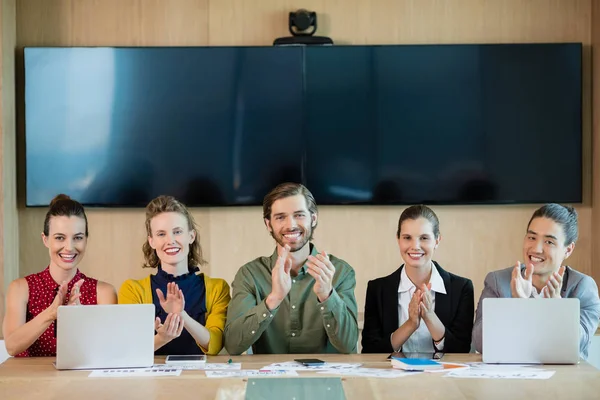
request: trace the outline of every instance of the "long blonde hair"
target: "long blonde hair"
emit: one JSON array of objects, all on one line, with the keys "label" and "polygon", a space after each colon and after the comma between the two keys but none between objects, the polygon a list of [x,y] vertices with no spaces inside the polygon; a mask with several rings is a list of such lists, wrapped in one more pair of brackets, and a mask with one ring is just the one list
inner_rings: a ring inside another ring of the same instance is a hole
[{"label": "long blonde hair", "polygon": [[[158,215],[167,212],[175,212],[184,216],[188,223],[188,229],[196,231],[196,239],[190,244],[190,248],[188,256],[188,268],[191,272],[197,267],[206,264],[206,260],[204,260],[200,243],[199,229],[193,217],[186,206],[171,196],[166,196],[162,195],[152,200],[146,207],[146,218],[145,222],[146,232],[148,237],[152,236],[151,225],[151,220]],[[143,245],[142,249],[144,256],[145,263],[143,265],[144,268],[158,268],[160,264],[160,260],[155,250],[150,245],[147,239]]]}]

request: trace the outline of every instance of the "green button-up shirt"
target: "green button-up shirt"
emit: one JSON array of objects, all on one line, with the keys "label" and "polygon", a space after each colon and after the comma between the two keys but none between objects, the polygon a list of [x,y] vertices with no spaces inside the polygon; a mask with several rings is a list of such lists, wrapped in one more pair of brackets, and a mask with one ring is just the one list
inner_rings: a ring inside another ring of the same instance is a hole
[{"label": "green button-up shirt", "polygon": [[[252,347],[254,354],[345,353],[356,353],[358,340],[357,307],[354,291],[356,283],[354,271],[350,265],[335,256],[329,255],[329,259],[335,268],[331,294],[327,300],[321,303],[313,291],[315,280],[308,273],[306,264],[299,270],[298,275],[292,278],[292,286],[289,293],[277,309],[270,311],[266,305],[266,298],[271,293],[272,277],[272,270],[278,258],[277,249],[270,257],[260,257],[244,265],[237,273],[232,284],[232,298],[228,308],[227,320],[224,332],[225,346],[229,354],[239,354]],[[310,243],[312,256],[319,254],[316,247]]]}]

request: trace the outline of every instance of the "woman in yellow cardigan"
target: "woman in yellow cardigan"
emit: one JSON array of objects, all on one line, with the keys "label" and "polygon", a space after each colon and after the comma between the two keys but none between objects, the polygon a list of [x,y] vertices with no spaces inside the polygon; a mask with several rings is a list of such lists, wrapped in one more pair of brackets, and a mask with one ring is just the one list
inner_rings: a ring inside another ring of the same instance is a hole
[{"label": "woman in yellow cardigan", "polygon": [[156,312],[154,349],[156,355],[218,354],[223,346],[223,333],[230,296],[229,285],[222,279],[210,278],[199,272],[199,266],[205,264],[194,219],[186,207],[172,196],[160,196],[151,201],[146,208],[146,222],[147,240],[143,246],[145,262],[144,267],[157,269],[157,273],[140,280],[128,280],[123,283],[118,294],[119,304],[155,304]]}]

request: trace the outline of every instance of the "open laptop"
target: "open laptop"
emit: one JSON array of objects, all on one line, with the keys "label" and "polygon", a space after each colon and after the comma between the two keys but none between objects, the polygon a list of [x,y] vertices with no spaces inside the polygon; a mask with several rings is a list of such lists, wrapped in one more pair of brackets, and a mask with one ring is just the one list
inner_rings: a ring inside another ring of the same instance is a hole
[{"label": "open laptop", "polygon": [[57,346],[56,369],[132,368],[153,366],[154,358],[154,332],[155,306],[151,304],[138,304],[134,305],[108,305],[62,306],[58,308],[57,321]]},{"label": "open laptop", "polygon": [[498,363],[575,364],[579,362],[580,316],[580,308],[579,299],[575,298],[559,299],[525,299],[503,298],[485,298],[482,303],[483,310],[482,335],[482,358],[485,363]]}]

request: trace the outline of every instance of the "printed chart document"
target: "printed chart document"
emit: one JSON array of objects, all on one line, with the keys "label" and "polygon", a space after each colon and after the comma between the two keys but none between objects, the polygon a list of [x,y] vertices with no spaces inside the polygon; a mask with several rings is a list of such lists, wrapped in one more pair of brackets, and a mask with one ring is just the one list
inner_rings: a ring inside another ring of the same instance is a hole
[{"label": "printed chart document", "polygon": [[198,363],[196,364],[185,364],[174,366],[175,365],[157,364],[153,367],[168,368],[178,368],[184,370],[241,370],[241,363]]},{"label": "printed chart document", "polygon": [[204,372],[208,378],[228,378],[251,377],[262,377],[285,376],[298,376],[297,372],[290,370],[270,370],[266,371],[260,370],[208,370]]},{"label": "printed chart document", "polygon": [[526,365],[498,365],[479,363],[468,363],[471,368],[451,371],[444,377],[461,378],[499,379],[549,379],[554,375],[555,371],[553,371],[530,367]]},{"label": "printed chart document", "polygon": [[150,368],[140,368],[118,369],[114,369],[94,370],[87,376],[93,378],[112,377],[110,378],[119,377],[145,377],[168,376],[180,376],[182,371],[180,368],[172,367],[154,366]]},{"label": "printed chart document", "polygon": [[360,368],[343,369],[320,371],[317,373],[322,374],[336,375],[347,376],[354,376],[376,378],[396,378],[409,376],[422,373],[423,372],[407,371],[398,369],[386,368],[387,369],[379,368]]},{"label": "printed chart document", "polygon": [[261,371],[276,370],[283,370],[306,371],[321,371],[342,370],[353,369],[361,366],[361,363],[332,363],[326,362],[322,364],[318,365],[306,366],[298,362],[294,361],[287,361],[289,362],[274,363],[261,368]]},{"label": "printed chart document", "polygon": [[542,371],[545,369],[540,368],[540,365],[530,364],[488,364],[481,362],[467,362],[465,364],[474,369],[497,370],[497,371],[502,370],[519,370],[524,368],[529,371]]}]

